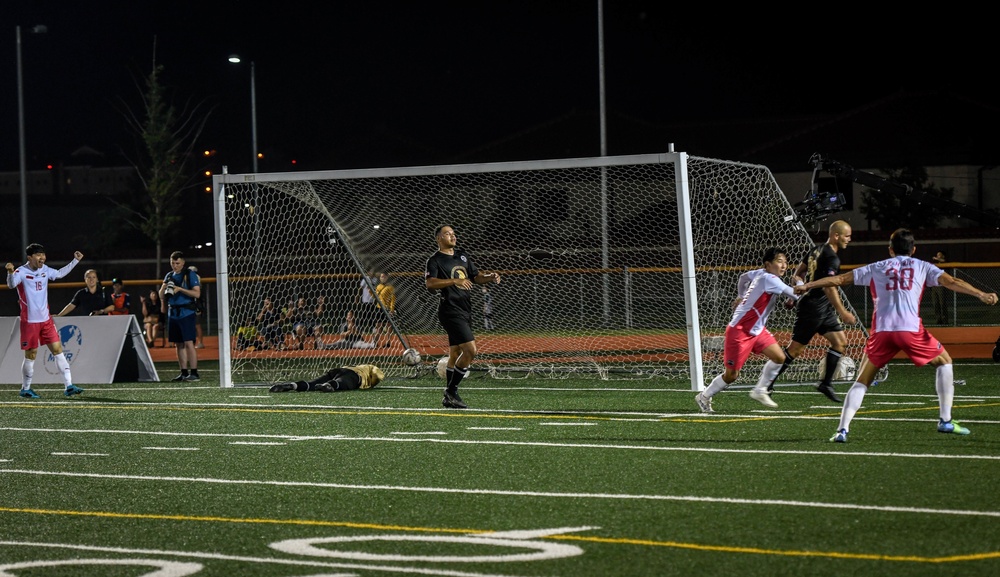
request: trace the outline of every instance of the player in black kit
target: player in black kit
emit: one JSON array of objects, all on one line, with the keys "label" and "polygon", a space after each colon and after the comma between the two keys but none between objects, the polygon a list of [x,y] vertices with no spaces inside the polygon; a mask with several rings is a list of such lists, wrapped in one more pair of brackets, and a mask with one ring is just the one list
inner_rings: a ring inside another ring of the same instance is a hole
[{"label": "player in black kit", "polygon": [[[816,388],[831,400],[838,403],[842,402],[833,389],[832,380],[840,360],[846,351],[847,339],[843,324],[854,325],[856,318],[841,301],[837,287],[813,289],[801,297],[797,304],[797,315],[792,334],[792,339],[785,351],[787,359],[777,375],[782,374],[818,332],[831,344],[826,353],[824,376]],[[846,221],[839,220],[830,224],[828,242],[812,249],[798,266],[793,275],[794,283],[800,284],[840,274],[839,250],[846,248],[851,240],[852,228]],[[773,391],[773,381],[769,389]]]},{"label": "player in black kit", "polygon": [[468,370],[477,353],[475,338],[471,327],[472,311],[470,294],[473,284],[500,283],[500,273],[479,271],[468,253],[457,247],[457,238],[454,228],[448,224],[436,227],[435,234],[438,249],[427,261],[425,271],[425,284],[428,289],[439,291],[440,297],[438,315],[440,323],[448,335],[449,349],[446,386],[442,403],[445,408],[468,408],[458,394],[459,383],[468,374]]}]

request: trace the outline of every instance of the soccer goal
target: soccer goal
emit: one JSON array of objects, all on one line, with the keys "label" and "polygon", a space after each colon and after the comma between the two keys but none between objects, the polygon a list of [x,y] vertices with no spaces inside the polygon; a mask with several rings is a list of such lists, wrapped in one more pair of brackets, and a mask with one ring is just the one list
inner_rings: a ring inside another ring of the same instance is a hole
[{"label": "soccer goal", "polygon": [[[447,339],[436,318],[437,296],[424,287],[425,260],[437,249],[433,236],[436,226],[449,223],[481,269],[500,271],[503,283],[489,286],[489,296],[477,284],[472,295],[478,355],[472,369],[499,378],[591,376],[596,379],[673,379],[699,390],[722,369],[720,341],[732,313],[738,275],[757,266],[767,246],[783,246],[795,260],[813,244],[804,228],[795,221],[793,209],[766,167],[672,153],[524,162],[291,173],[219,175],[214,176],[220,322],[220,363],[222,387],[308,379],[333,367],[372,362],[392,377],[417,377],[433,372],[439,358],[447,354]],[[394,312],[382,301],[374,310],[359,307],[363,285],[375,293],[372,271],[386,274],[395,296]],[[812,346],[781,379],[788,382],[813,382],[824,348]],[[280,311],[311,310],[305,323],[300,315],[283,315],[266,340],[255,320],[266,298]],[[786,342],[795,314],[778,307],[769,325],[781,343]],[[859,361],[866,332],[861,324],[849,328],[850,356]],[[348,313],[354,315],[362,336],[339,337]],[[763,361],[754,357],[740,379],[755,379]],[[403,351],[410,348],[418,350],[422,359],[414,366],[404,362]]]}]

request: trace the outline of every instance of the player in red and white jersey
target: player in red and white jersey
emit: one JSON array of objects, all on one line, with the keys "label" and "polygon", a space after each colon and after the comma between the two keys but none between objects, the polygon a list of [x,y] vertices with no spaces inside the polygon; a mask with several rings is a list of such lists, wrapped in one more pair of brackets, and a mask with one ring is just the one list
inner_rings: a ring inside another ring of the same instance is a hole
[{"label": "player in red and white jersey", "polygon": [[952,419],[951,411],[954,397],[954,383],[952,359],[942,344],[926,330],[919,315],[919,306],[925,287],[943,286],[953,291],[974,296],[987,305],[997,304],[997,294],[982,291],[952,276],[930,263],[911,258],[915,251],[914,237],[911,231],[901,228],[891,234],[889,249],[891,258],[867,265],[846,273],[813,281],[796,287],[795,292],[800,293],[816,288],[850,285],[868,286],[875,302],[870,333],[865,349],[866,356],[857,379],[848,392],[843,406],[838,430],[830,441],[846,443],[850,424],[877,372],[902,350],[916,366],[933,365],[936,369],[936,388],[939,399],[938,432],[966,435],[971,431]]},{"label": "player in red and white jersey", "polygon": [[63,352],[60,337],[50,314],[48,299],[48,283],[63,277],[70,273],[84,255],[79,251],[75,252],[73,261],[58,270],[45,265],[46,257],[44,246],[34,242],[26,248],[27,262],[16,269],[12,263],[6,263],[8,288],[17,290],[20,306],[20,333],[21,347],[24,352],[24,359],[22,363],[22,385],[20,396],[27,398],[38,398],[38,394],[31,389],[34,369],[34,364],[39,346],[46,345],[54,357],[57,365],[64,375],[64,395],[70,396],[84,392],[72,384],[70,366]]},{"label": "player in red and white jersey", "polygon": [[[756,269],[742,274],[738,282],[738,289],[741,296],[728,327],[741,327],[748,333],[753,336],[759,335],[765,328],[767,320],[774,307],[780,300],[772,297],[781,294],[792,294],[792,289],[780,278],[787,266],[787,260],[780,274],[770,272],[766,269]],[[740,367],[747,359],[743,358]]]},{"label": "player in red and white jersey", "polygon": [[773,247],[766,250],[763,256],[763,268],[746,272],[739,278],[738,287],[741,295],[731,320],[726,329],[724,340],[724,372],[715,377],[708,387],[694,398],[703,413],[713,413],[711,397],[726,388],[739,377],[740,371],[752,352],[762,354],[768,358],[757,384],[750,393],[751,398],[771,408],[778,406],[767,393],[767,386],[776,376],[785,360],[784,352],[773,336],[766,328],[768,317],[782,295],[796,298],[793,289],[781,280],[787,269],[788,264],[786,250]]}]

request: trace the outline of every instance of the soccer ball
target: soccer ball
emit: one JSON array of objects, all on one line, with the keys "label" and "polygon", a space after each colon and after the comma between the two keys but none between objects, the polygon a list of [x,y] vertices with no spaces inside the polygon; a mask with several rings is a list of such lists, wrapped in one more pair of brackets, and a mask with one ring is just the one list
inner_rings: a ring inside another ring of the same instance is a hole
[{"label": "soccer ball", "polygon": [[406,365],[413,366],[418,365],[421,361],[421,355],[416,349],[412,348],[407,348],[402,354],[402,360]]},{"label": "soccer ball", "polygon": [[447,356],[440,358],[438,362],[437,361],[436,372],[440,378],[447,378],[447,367],[449,358],[450,357]]},{"label": "soccer ball", "polygon": [[[840,360],[833,376],[833,380],[846,380],[851,381],[855,379],[857,372],[857,368],[855,362],[849,357],[845,355]],[[825,374],[826,360],[825,355],[820,361],[818,367],[818,374],[821,379]]]}]

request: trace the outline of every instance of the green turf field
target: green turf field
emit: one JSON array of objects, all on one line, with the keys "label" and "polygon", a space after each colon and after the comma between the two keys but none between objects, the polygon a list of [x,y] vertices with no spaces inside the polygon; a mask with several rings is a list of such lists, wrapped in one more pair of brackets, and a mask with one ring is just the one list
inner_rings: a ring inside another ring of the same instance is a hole
[{"label": "green turf field", "polygon": [[[495,380],[472,375],[460,390],[470,410],[441,409],[441,384],[435,379],[390,379],[369,392],[269,394],[264,388],[219,389],[216,364],[203,363],[199,383],[122,383],[86,386],[84,395],[67,399],[54,384],[35,387],[42,399],[20,399],[13,385],[0,386],[0,575],[35,577],[94,575],[118,577],[346,576],[413,575],[480,576],[739,575],[743,576],[944,575],[1000,575],[1000,378],[997,364],[956,364],[955,418],[973,430],[970,436],[938,434],[933,369],[891,364],[888,380],[869,391],[846,445],[829,443],[840,409],[808,386],[779,387],[774,397],[780,407],[772,411],[749,399],[745,387],[717,395],[714,415],[701,415],[685,385],[673,380],[613,381],[554,379]],[[163,378],[175,375],[175,363],[157,365]]]}]

